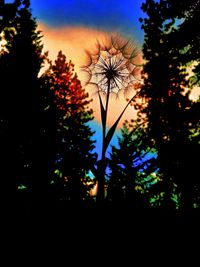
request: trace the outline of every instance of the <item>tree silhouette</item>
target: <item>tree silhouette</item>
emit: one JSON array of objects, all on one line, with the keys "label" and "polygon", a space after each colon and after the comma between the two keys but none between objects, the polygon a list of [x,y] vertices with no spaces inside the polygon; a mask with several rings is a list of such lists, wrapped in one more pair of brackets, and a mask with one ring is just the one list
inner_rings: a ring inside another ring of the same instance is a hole
[{"label": "tree silhouette", "polygon": [[144,68],[144,87],[141,95],[147,100],[147,107],[141,108],[148,118],[149,137],[155,141],[158,155],[158,166],[163,178],[163,182],[165,195],[165,207],[175,207],[172,198],[175,183],[181,195],[181,199],[180,206],[191,209],[193,204],[194,180],[191,176],[192,167],[189,163],[188,155],[192,155],[190,138],[192,125],[192,118],[191,116],[193,103],[189,98],[190,92],[185,89],[188,85],[186,65],[188,53],[183,35],[181,39],[179,29],[182,27],[178,25],[177,19],[183,18],[177,8],[182,4],[183,10],[187,10],[188,5],[184,7],[185,1],[179,1],[180,3],[176,5],[173,1],[162,1],[158,2],[151,0],[147,0],[142,6],[143,11],[147,14],[147,18],[141,20],[143,29],[145,33],[145,42],[143,46],[143,51],[146,62]]},{"label": "tree silhouette", "polygon": [[[188,69],[192,69],[193,75],[190,74],[188,81],[189,92],[192,92],[192,90],[195,85],[199,85],[199,62],[200,58],[199,55],[200,33],[198,25],[199,25],[199,18],[200,0],[188,1],[183,0],[178,3],[171,2],[171,8],[173,12],[181,21],[180,25],[173,34],[172,37],[182,41],[179,44],[179,48],[181,52],[180,62],[188,67]],[[200,142],[199,127],[199,102],[193,101],[191,104],[191,108],[186,112],[189,123],[188,127],[189,129],[189,134],[188,139],[185,146],[182,146],[180,155],[181,162],[182,178],[181,185],[183,193],[182,194],[182,201],[181,206],[187,210],[194,206],[199,206],[199,190],[198,167],[198,160],[196,156],[199,149]]]},{"label": "tree silhouette", "polygon": [[191,84],[189,85],[199,84],[199,60],[200,58],[199,53],[200,31],[198,26],[200,26],[199,18],[200,4],[200,0],[191,0],[187,1],[183,0],[176,3],[173,1],[169,1],[171,6],[170,11],[170,16],[172,13],[174,17],[178,18],[181,22],[175,33],[176,37],[180,40],[179,45],[182,50],[182,62],[186,64],[191,63],[194,74],[190,79]]},{"label": "tree silhouette", "polygon": [[54,93],[55,99],[55,103],[57,110],[57,151],[56,168],[55,172],[57,175],[54,181],[60,195],[59,197],[63,199],[71,200],[73,204],[79,204],[86,196],[88,174],[96,159],[96,154],[92,152],[94,145],[92,138],[93,133],[87,123],[92,120],[92,111],[89,107],[90,100],[88,99],[88,95],[82,87],[80,82],[76,74],[74,74],[74,66],[71,61],[68,63],[64,54],[60,50],[54,64],[50,61],[50,66],[44,75],[49,82],[51,89]]},{"label": "tree silhouette", "polygon": [[144,125],[139,125],[137,121],[133,121],[130,125],[129,121],[125,122],[121,131],[121,137],[118,137],[118,148],[112,145],[112,150],[109,162],[110,173],[109,177],[108,186],[108,198],[113,204],[117,204],[119,206],[124,204],[127,207],[131,207],[136,209],[140,209],[144,207],[144,206],[148,207],[148,199],[149,197],[147,191],[149,190],[144,186],[148,187],[152,183],[156,182],[155,173],[156,169],[155,160],[155,156],[153,148],[149,147],[149,143],[145,131],[146,131]]},{"label": "tree silhouette", "polygon": [[[0,58],[1,82],[1,88],[2,86],[0,101],[0,142],[1,152],[0,156],[1,172],[1,197],[3,198],[7,195],[7,199],[15,193],[16,189],[16,182],[13,176],[13,169],[10,168],[10,160],[12,156],[11,142],[9,141],[10,125],[10,118],[9,105],[10,107],[9,98],[10,100],[9,94],[9,90],[8,86],[6,86],[10,78],[8,80],[8,71],[9,73],[8,64],[8,53],[3,46],[3,40],[8,39],[9,41],[9,37],[14,30],[10,28],[13,26],[13,19],[16,15],[17,10],[17,6],[10,5],[6,5],[3,0],[0,5],[1,15],[0,23],[1,37],[1,41],[2,41]],[[5,32],[9,33],[11,34],[5,34]],[[14,8],[14,13],[12,12]]]},{"label": "tree silhouette", "polygon": [[43,45],[41,43],[41,35],[37,28],[36,20],[32,16],[30,5],[30,1],[13,1],[15,3],[3,6],[4,13],[1,26],[4,45],[2,46],[0,63],[1,67],[1,80],[3,87],[1,100],[1,111],[2,117],[1,122],[1,142],[2,148],[1,153],[2,175],[2,188],[6,194],[6,198],[13,197],[18,187],[22,185],[34,193],[35,198],[41,198],[45,193],[47,189],[49,171],[47,162],[48,156],[47,150],[49,146],[47,141],[43,123],[45,119],[43,98],[45,97],[40,89],[41,84],[38,75],[44,61],[45,55],[42,54]]}]

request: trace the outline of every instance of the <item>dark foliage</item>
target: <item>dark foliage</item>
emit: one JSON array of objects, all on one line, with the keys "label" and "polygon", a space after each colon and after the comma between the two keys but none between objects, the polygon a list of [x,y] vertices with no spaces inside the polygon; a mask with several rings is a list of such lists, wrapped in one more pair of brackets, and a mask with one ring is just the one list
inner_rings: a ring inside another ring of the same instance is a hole
[{"label": "dark foliage", "polygon": [[[156,210],[175,212],[176,216],[192,211],[200,206],[200,185],[198,165],[200,138],[200,101],[192,99],[193,88],[199,84],[200,71],[199,56],[200,35],[199,18],[200,0],[162,0],[158,1],[146,0],[141,7],[147,17],[140,19],[145,35],[143,50],[145,62],[143,72],[144,85],[142,87],[136,76],[140,67],[135,64],[136,48],[132,49],[128,42],[111,38],[111,42],[107,48],[98,44],[98,54],[90,54],[89,65],[84,68],[89,75],[89,83],[96,87],[100,103],[102,122],[102,158],[97,162],[97,156],[93,151],[95,142],[89,123],[93,118],[93,112],[89,108],[90,100],[74,71],[74,63],[66,61],[66,57],[60,50],[54,64],[48,58],[48,53],[43,52],[42,37],[41,32],[37,30],[37,21],[32,16],[29,0],[16,0],[11,3],[0,1],[0,78],[1,84],[0,99],[0,200],[17,204],[17,212],[26,210],[43,213],[58,215],[64,212],[66,207],[90,207],[88,214],[96,204],[90,194],[90,190],[97,181],[97,204],[100,219],[107,213],[110,218],[114,215],[113,224],[118,218],[131,213],[123,213],[126,207],[135,211],[145,211],[147,216]],[[130,99],[113,125],[107,130],[107,119],[110,94],[117,94],[122,90],[126,91],[132,89],[136,90],[136,94]],[[113,146],[109,158],[106,152],[120,120],[127,108],[132,103],[138,110],[138,117],[136,121],[126,122],[118,139],[118,147]],[[46,62],[50,65],[41,76],[41,70]],[[90,170],[94,175],[96,180],[90,178]],[[114,209],[122,207],[119,215]],[[102,98],[105,94],[105,104]],[[193,74],[188,77],[192,70]]]},{"label": "dark foliage", "polygon": [[[47,53],[43,53],[43,46],[41,42],[42,35],[37,29],[37,22],[32,16],[29,1],[16,1],[12,4],[6,4],[2,6],[1,32],[4,43],[1,48],[0,62],[1,94],[0,112],[1,178],[1,196],[9,201],[17,198],[38,201],[44,201],[50,198],[81,200],[88,195],[89,186],[86,180],[90,167],[95,162],[95,154],[92,153],[94,141],[90,141],[93,133],[87,124],[92,118],[92,111],[88,109],[89,100],[77,77],[73,72],[73,63],[67,63],[64,55],[60,52],[54,66],[52,63],[46,73],[40,77],[39,74],[45,62],[49,62]],[[59,171],[62,181],[54,180]]]},{"label": "dark foliage", "polygon": [[110,157],[109,164],[110,173],[108,182],[107,197],[109,201],[113,204],[118,206],[122,206],[131,208],[136,209],[148,208],[150,205],[150,196],[149,191],[152,184],[156,183],[156,167],[155,160],[156,154],[152,147],[149,147],[149,143],[145,132],[146,132],[145,128],[141,125],[138,125],[137,122],[133,122],[133,124],[126,122],[123,127],[121,131],[121,137],[118,138],[118,148],[113,145],[112,150]]},{"label": "dark foliage", "polygon": [[165,194],[164,201],[165,208],[176,208],[172,202],[174,186],[178,186],[178,190],[180,197],[179,207],[183,207],[184,210],[193,208],[194,202],[198,197],[195,194],[199,191],[196,178],[197,176],[197,161],[195,152],[199,146],[198,141],[194,141],[192,132],[198,127],[195,117],[197,113],[193,111],[198,104],[190,101],[190,90],[185,89],[190,85],[187,79],[187,71],[186,66],[196,57],[191,57],[192,51],[197,46],[193,44],[193,39],[187,37],[187,23],[190,22],[194,30],[196,22],[196,16],[194,11],[194,7],[200,1],[175,1],[161,1],[159,2],[148,0],[142,6],[143,11],[148,15],[143,21],[142,28],[145,33],[145,42],[143,48],[144,57],[146,61],[144,68],[144,78],[145,84],[141,94],[147,100],[147,106],[142,111],[147,115],[149,123],[148,125],[149,135],[155,142],[158,155],[158,166],[163,178],[163,189]]},{"label": "dark foliage", "polygon": [[60,51],[54,64],[50,63],[50,67],[43,76],[49,87],[53,92],[55,97],[56,112],[57,116],[56,126],[57,130],[56,137],[56,155],[55,174],[56,178],[52,180],[54,189],[56,190],[59,198],[72,201],[80,204],[85,199],[87,199],[89,190],[90,178],[88,174],[95,162],[96,158],[96,154],[91,151],[94,149],[94,142],[92,139],[93,133],[87,123],[93,119],[92,112],[87,105],[92,101],[88,99],[88,95],[82,87],[80,82],[74,72],[74,66],[71,61],[68,63],[64,54]]},{"label": "dark foliage", "polygon": [[36,31],[37,24],[31,13],[29,1],[16,1],[12,4],[5,4],[1,22],[2,34],[4,37],[5,44],[2,48],[0,61],[1,75],[1,124],[1,173],[2,181],[1,186],[3,191],[8,199],[15,194],[21,183],[25,184],[29,189],[38,188],[46,178],[40,180],[40,176],[46,176],[45,163],[42,164],[40,156],[46,156],[46,148],[43,144],[44,138],[42,138],[41,126],[43,115],[41,96],[39,90],[40,86],[38,78],[38,74],[41,68],[44,58],[42,51],[41,37],[40,32]]}]

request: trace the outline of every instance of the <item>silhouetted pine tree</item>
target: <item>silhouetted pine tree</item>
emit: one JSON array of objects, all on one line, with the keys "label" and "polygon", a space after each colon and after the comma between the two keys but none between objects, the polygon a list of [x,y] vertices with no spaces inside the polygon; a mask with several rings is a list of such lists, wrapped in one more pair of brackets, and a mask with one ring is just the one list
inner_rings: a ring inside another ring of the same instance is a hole
[{"label": "silhouetted pine tree", "polygon": [[83,199],[87,197],[87,185],[88,173],[92,165],[93,166],[97,156],[92,151],[94,147],[94,141],[91,139],[93,134],[88,124],[93,118],[92,111],[88,106],[91,101],[88,99],[88,95],[82,87],[80,82],[76,74],[74,74],[74,66],[71,61],[68,63],[64,54],[60,51],[54,64],[51,64],[45,75],[49,80],[53,91],[55,95],[55,102],[57,109],[57,151],[56,168],[55,172],[56,176],[54,183],[60,198],[64,199],[71,200],[73,204],[80,203]]},{"label": "silhouetted pine tree", "polygon": [[109,164],[110,172],[108,184],[108,200],[115,205],[119,206],[124,205],[127,207],[131,207],[136,209],[140,209],[149,206],[149,202],[148,185],[155,182],[155,177],[151,174],[155,175],[156,168],[155,161],[156,156],[152,147],[149,147],[149,143],[146,135],[144,126],[138,125],[135,121],[132,125],[126,122],[123,127],[121,131],[121,137],[118,137],[118,148],[112,145],[112,151],[110,157]]},{"label": "silhouetted pine tree", "polygon": [[13,4],[6,4],[2,0],[0,7],[1,16],[0,23],[1,37],[2,45],[1,43],[0,64],[0,74],[1,86],[0,109],[0,150],[1,182],[0,186],[1,190],[1,196],[2,198],[6,197],[6,201],[15,194],[17,186],[14,167],[12,165],[14,161],[16,151],[13,151],[14,142],[13,137],[14,133],[11,129],[12,122],[11,117],[14,112],[12,105],[14,101],[12,96],[12,92],[10,89],[10,84],[11,80],[14,81],[12,75],[9,75],[10,70],[9,57],[9,53],[7,49],[4,45],[12,39],[14,35],[14,20],[16,16],[19,5],[15,3]]},{"label": "silhouetted pine tree", "polygon": [[199,49],[200,39],[200,23],[199,19],[200,5],[200,0],[185,0],[177,1],[169,0],[170,6],[169,15],[179,19],[179,25],[174,33],[174,37],[179,40],[179,46],[182,51],[182,62],[186,64],[191,63],[196,63],[192,67],[195,75],[190,78],[191,85],[194,84],[199,84],[200,78],[200,69],[199,65],[200,57]]},{"label": "silhouetted pine tree", "polygon": [[[195,184],[194,178],[190,176],[192,167],[189,163],[188,154],[192,154],[190,140],[192,119],[191,114],[193,103],[189,98],[190,92],[185,92],[185,87],[188,86],[186,66],[188,53],[190,53],[186,46],[185,40],[180,37],[179,29],[181,28],[180,23],[177,19],[183,19],[183,10],[187,10],[188,5],[183,8],[181,12],[174,7],[179,7],[187,2],[181,1],[176,6],[175,1],[168,1],[164,0],[159,2],[148,0],[141,6],[147,16],[143,21],[142,27],[145,33],[145,42],[143,46],[143,51],[146,62],[144,68],[144,78],[145,84],[142,93],[147,102],[147,106],[143,110],[147,115],[149,122],[148,126],[150,138],[154,140],[156,145],[158,156],[158,165],[163,181],[165,196],[165,207],[176,206],[171,202],[174,189],[174,184],[178,185],[178,189],[181,194],[181,199],[180,206],[191,209],[193,204],[193,196]],[[189,46],[189,39],[187,43]]]},{"label": "silhouetted pine tree", "polygon": [[[5,43],[5,45],[1,52],[1,56],[0,63],[2,72],[1,77],[3,97],[1,99],[3,104],[1,114],[3,114],[1,132],[2,133],[1,140],[3,149],[1,151],[2,176],[3,184],[2,184],[5,194],[12,196],[21,183],[34,193],[36,198],[41,197],[47,189],[49,172],[47,163],[49,146],[46,141],[46,134],[43,123],[45,119],[44,110],[44,97],[40,82],[38,75],[44,61],[45,55],[42,54],[41,34],[37,29],[37,25],[36,21],[32,16],[30,6],[30,1],[15,1],[10,7],[15,10],[15,14],[4,20],[3,15],[3,23],[7,23],[7,26],[3,24],[3,28],[2,32]],[[6,16],[11,13],[7,12]]]},{"label": "silhouetted pine tree", "polygon": [[[200,39],[200,28],[199,30],[200,23],[199,19],[200,5],[200,0],[184,0],[176,2],[171,0],[171,9],[173,13],[177,17],[181,20],[180,24],[172,34],[172,38],[179,40],[179,50],[181,51],[181,55],[180,60],[182,64],[187,66],[189,70],[192,70],[194,74],[188,79],[189,94],[195,85],[199,85],[200,71],[200,55],[199,51]],[[180,183],[183,191],[182,196],[182,201],[181,205],[184,208],[191,209],[191,206],[198,206],[199,208],[200,202],[199,204],[200,195],[199,197],[200,182],[198,178],[198,157],[196,156],[198,153],[200,144],[199,123],[200,116],[199,101],[192,101],[191,104],[191,108],[186,112],[189,123],[189,135],[186,146],[182,146],[182,149],[180,154],[182,175]]]}]

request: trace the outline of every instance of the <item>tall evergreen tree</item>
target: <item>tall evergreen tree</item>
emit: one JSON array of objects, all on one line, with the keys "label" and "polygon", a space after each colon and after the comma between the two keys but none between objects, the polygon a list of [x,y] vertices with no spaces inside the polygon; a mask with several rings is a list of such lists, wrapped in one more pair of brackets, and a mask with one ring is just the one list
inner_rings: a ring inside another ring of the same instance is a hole
[{"label": "tall evergreen tree", "polygon": [[[126,207],[131,207],[136,209],[140,209],[144,207],[146,201],[146,208],[148,205],[148,199],[144,199],[148,196],[147,191],[144,198],[145,193],[143,184],[153,183],[155,179],[150,175],[156,171],[155,159],[155,155],[153,152],[153,148],[149,147],[149,143],[146,135],[144,126],[139,125],[135,122],[132,124],[126,122],[123,127],[121,131],[121,137],[118,138],[118,148],[114,146],[112,148],[109,164],[110,170],[108,185],[108,199],[114,204],[120,205],[124,205],[124,203]],[[143,197],[141,193],[143,187]],[[142,189],[139,192],[138,188]]]},{"label": "tall evergreen tree", "polygon": [[143,29],[145,33],[145,42],[143,48],[144,57],[146,61],[144,68],[144,86],[142,93],[148,104],[143,110],[147,116],[149,121],[148,130],[149,128],[149,136],[155,141],[158,153],[158,166],[163,177],[165,196],[165,206],[171,207],[172,201],[172,195],[174,183],[178,185],[182,198],[181,205],[185,208],[192,207],[192,201],[194,189],[194,177],[190,177],[191,164],[189,164],[188,152],[192,153],[190,148],[190,142],[189,138],[191,129],[191,121],[192,119],[190,115],[193,104],[189,98],[190,92],[185,91],[186,86],[188,86],[186,66],[187,61],[186,58],[189,52],[186,48],[185,40],[180,39],[179,29],[181,28],[180,23],[177,19],[182,19],[181,12],[174,7],[185,7],[181,10],[187,10],[191,5],[191,0],[187,6],[185,1],[179,1],[180,3],[176,5],[174,1],[163,0],[159,1],[147,0],[142,6],[143,11],[147,14],[147,18],[141,20]]},{"label": "tall evergreen tree", "polygon": [[[3,28],[2,33],[5,44],[2,49],[0,62],[1,68],[1,81],[3,86],[2,91],[3,95],[2,100],[2,115],[1,140],[3,148],[1,154],[2,173],[3,189],[6,194],[11,193],[10,196],[15,195],[13,194],[21,183],[34,192],[35,197],[43,194],[44,188],[46,189],[47,185],[48,168],[45,159],[48,154],[46,150],[48,146],[45,141],[44,124],[44,112],[43,93],[40,89],[40,82],[38,75],[44,61],[45,55],[42,54],[41,34],[37,29],[37,25],[36,21],[32,16],[30,5],[30,1],[26,0],[22,1],[16,1],[10,6],[11,10],[15,10],[15,14],[7,12],[3,18]],[[10,16],[7,18],[7,13]]]},{"label": "tall evergreen tree", "polygon": [[93,119],[92,112],[88,105],[92,101],[88,99],[88,95],[82,87],[80,82],[76,74],[74,74],[74,66],[70,60],[69,64],[66,60],[66,56],[60,51],[54,64],[51,64],[45,75],[49,80],[55,96],[55,102],[57,109],[57,162],[56,166],[58,175],[55,181],[54,181],[58,188],[59,193],[61,193],[60,197],[64,199],[70,200],[74,203],[80,203],[86,195],[84,191],[86,181],[90,168],[93,166],[96,159],[96,154],[92,152],[94,145],[92,138],[93,133],[87,123]]},{"label": "tall evergreen tree", "polygon": [[194,74],[190,79],[191,85],[195,84],[199,84],[200,78],[199,74],[200,70],[199,64],[200,58],[199,48],[200,40],[200,32],[199,28],[200,24],[199,18],[200,6],[200,0],[183,0],[179,1],[169,0],[170,8],[169,15],[167,16],[172,16],[180,20],[181,22],[174,33],[177,39],[180,40],[179,45],[182,50],[183,57],[182,62],[187,64],[192,62]]}]

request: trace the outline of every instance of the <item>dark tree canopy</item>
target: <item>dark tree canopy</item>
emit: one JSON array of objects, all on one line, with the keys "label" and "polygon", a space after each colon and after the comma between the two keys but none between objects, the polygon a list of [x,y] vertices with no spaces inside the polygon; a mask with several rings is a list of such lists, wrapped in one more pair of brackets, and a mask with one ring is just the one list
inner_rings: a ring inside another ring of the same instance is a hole
[{"label": "dark tree canopy", "polygon": [[146,130],[144,126],[138,124],[136,120],[133,123],[125,122],[121,131],[121,135],[118,139],[118,147],[112,146],[112,149],[109,162],[109,168],[108,193],[108,200],[112,203],[119,206],[123,205],[129,207],[137,209],[139,208],[148,207],[149,197],[147,193],[148,189],[146,191],[145,187],[155,182],[156,178],[153,176],[156,170],[154,149],[151,147],[149,147],[149,143],[146,134]]},{"label": "dark tree canopy", "polygon": [[2,34],[5,44],[2,48],[0,61],[2,90],[1,91],[1,132],[2,136],[1,140],[3,149],[1,153],[2,157],[1,163],[3,167],[2,170],[2,176],[5,183],[5,189],[9,186],[15,191],[25,177],[27,185],[32,187],[36,180],[36,175],[39,171],[41,166],[37,157],[39,148],[41,144],[40,140],[41,128],[40,122],[41,108],[38,75],[44,59],[42,52],[43,47],[41,43],[41,36],[37,29],[37,24],[31,13],[29,1],[16,1],[12,4],[5,4],[3,7],[3,14],[1,23],[2,29]]},{"label": "dark tree canopy", "polygon": [[57,109],[57,165],[56,163],[57,172],[60,176],[54,181],[61,187],[64,192],[62,197],[65,199],[72,199],[75,201],[79,201],[86,197],[85,187],[84,185],[87,181],[88,174],[96,159],[96,155],[92,151],[94,148],[94,141],[91,139],[93,134],[88,124],[93,118],[91,109],[89,109],[89,103],[92,101],[88,99],[88,95],[82,87],[80,82],[74,72],[74,66],[71,61],[67,62],[64,54],[60,50],[54,64],[51,63],[49,68],[45,74],[50,83],[51,90],[53,90],[55,97],[55,102]]},{"label": "dark tree canopy", "polygon": [[[15,0],[11,2],[0,1],[0,160],[0,198],[4,201],[21,204],[26,202],[26,206],[49,203],[50,211],[53,203],[75,208],[80,207],[98,207],[98,211],[105,211],[106,205],[111,208],[127,207],[129,211],[156,211],[185,212],[192,211],[200,206],[200,183],[198,166],[199,162],[198,157],[200,142],[200,95],[198,101],[192,98],[193,89],[200,84],[200,22],[199,18],[200,0],[145,0],[141,7],[146,16],[140,19],[141,27],[144,32],[143,57],[144,58],[143,81],[137,80],[138,65],[134,63],[137,50],[129,41],[111,37],[111,43],[107,46],[98,43],[96,53],[88,54],[90,63],[84,67],[89,78],[88,82],[97,88],[102,122],[102,153],[99,160],[94,152],[95,142],[90,124],[93,119],[93,112],[90,108],[91,99],[83,87],[74,70],[74,64],[60,51],[54,63],[48,57],[48,52],[43,52],[42,34],[37,28],[37,21],[33,17],[29,0]],[[107,130],[107,119],[110,94],[135,89],[135,95],[129,100],[112,126]],[[106,153],[119,122],[129,105],[135,105],[138,117],[124,123],[116,146],[112,146],[109,157]],[[94,185],[98,186],[96,198],[91,197],[91,189]],[[106,99],[104,104],[103,93]]]},{"label": "dark tree canopy", "polygon": [[42,37],[41,32],[37,30],[37,21],[31,16],[30,1],[15,1],[11,4],[1,3],[2,16],[0,23],[3,43],[1,47],[0,63],[1,93],[0,104],[1,170],[1,190],[8,199],[15,197],[21,187],[25,188],[31,198],[40,200],[49,197],[53,190],[52,183],[58,170],[62,175],[62,187],[59,192],[66,190],[64,198],[69,199],[83,199],[87,194],[87,186],[88,173],[97,156],[92,152],[95,142],[91,140],[93,133],[87,123],[93,119],[92,112],[88,107],[90,101],[74,71],[74,67],[71,62],[67,63],[65,56],[60,51],[54,65],[51,63],[46,73],[39,77],[41,69],[48,58],[48,53],[43,53]]},{"label": "dark tree canopy", "polygon": [[[144,87],[142,93],[148,104],[142,111],[148,116],[148,122],[149,135],[155,142],[158,155],[158,166],[163,176],[163,180],[165,193],[166,206],[170,206],[174,186],[177,185],[182,199],[180,205],[192,208],[194,197],[194,192],[197,185],[196,176],[194,169],[195,156],[191,133],[195,126],[193,109],[196,104],[189,99],[191,90],[187,91],[189,84],[187,77],[187,64],[195,59],[191,56],[195,46],[192,39],[188,38],[186,25],[190,22],[194,30],[196,22],[196,16],[194,10],[194,5],[198,5],[199,1],[162,1],[147,0],[142,6],[143,11],[148,15],[143,21],[142,28],[145,33],[145,41],[143,47],[144,58],[146,61],[144,68]],[[191,157],[193,162],[191,165]]]}]

